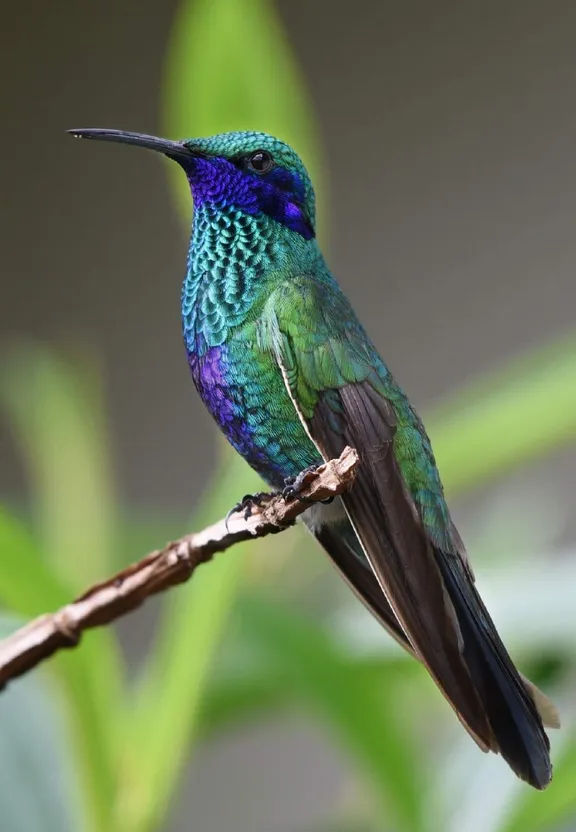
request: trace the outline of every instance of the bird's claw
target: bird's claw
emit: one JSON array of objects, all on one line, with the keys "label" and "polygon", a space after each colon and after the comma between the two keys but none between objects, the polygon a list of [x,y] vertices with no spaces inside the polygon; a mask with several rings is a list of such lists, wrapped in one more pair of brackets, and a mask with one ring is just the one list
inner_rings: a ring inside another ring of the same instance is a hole
[{"label": "bird's claw", "polygon": [[311,505],[315,502],[320,502],[324,504],[328,504],[332,502],[334,498],[333,496],[327,498],[321,501],[316,501],[304,496],[300,493],[305,485],[308,474],[315,472],[323,463],[311,465],[304,469],[295,477],[289,477],[284,480],[285,486],[282,492],[282,496],[286,500],[296,499],[303,503]]},{"label": "bird's claw", "polygon": [[243,497],[242,500],[233,506],[226,515],[225,520],[225,526],[228,531],[228,523],[231,516],[238,512],[243,512],[244,520],[248,520],[252,513],[255,507],[261,507],[266,500],[269,500],[272,495],[267,492],[258,492],[254,494],[248,494]]}]

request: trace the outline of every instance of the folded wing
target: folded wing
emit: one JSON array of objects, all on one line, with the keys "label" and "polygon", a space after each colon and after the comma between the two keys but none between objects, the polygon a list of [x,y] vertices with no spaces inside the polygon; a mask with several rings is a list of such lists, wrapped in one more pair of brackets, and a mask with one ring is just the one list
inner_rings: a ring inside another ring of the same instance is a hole
[{"label": "folded wing", "polygon": [[[548,741],[534,698],[516,670],[477,591],[458,538],[452,528],[434,462],[423,427],[384,366],[338,288],[306,278],[280,287],[268,301],[260,330],[261,341],[274,352],[295,407],[313,442],[325,459],[338,456],[347,444],[357,449],[361,461],[354,487],[342,497],[351,524],[387,603],[378,610],[374,584],[357,571],[351,578],[362,596],[401,642],[405,641],[426,667],[470,733],[485,750],[499,751],[519,777],[542,789],[551,779]],[[345,554],[332,542],[325,546],[337,561],[345,562]],[[341,571],[352,574],[349,561]]]}]

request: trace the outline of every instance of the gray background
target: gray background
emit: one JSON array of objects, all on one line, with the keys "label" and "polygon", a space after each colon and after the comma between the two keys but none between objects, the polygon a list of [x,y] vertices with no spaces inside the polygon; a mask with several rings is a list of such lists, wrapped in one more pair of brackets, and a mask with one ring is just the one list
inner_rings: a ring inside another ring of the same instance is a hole
[{"label": "gray background", "polygon": [[[327,151],[331,185],[331,263],[372,336],[420,409],[479,372],[574,325],[576,174],[576,4],[569,2],[342,2],[287,0],[278,6],[311,89]],[[22,335],[62,345],[81,338],[103,354],[121,495],[127,503],[191,507],[212,458],[211,427],[190,382],[180,336],[179,293],[187,243],[169,197],[164,170],[151,155],[75,143],[62,132],[73,126],[114,126],[156,133],[162,59],[175,4],[142,0],[70,3],[4,3],[0,33],[1,168],[0,333],[3,342]],[[205,752],[187,786],[188,809],[171,829],[215,832],[230,827],[255,832],[289,832],[279,818],[322,815],[341,787],[337,760],[293,725],[272,725]],[[26,485],[4,424],[0,433],[0,494],[21,494]],[[571,496],[576,485],[573,466],[558,458],[539,473],[556,491],[561,481]]]}]

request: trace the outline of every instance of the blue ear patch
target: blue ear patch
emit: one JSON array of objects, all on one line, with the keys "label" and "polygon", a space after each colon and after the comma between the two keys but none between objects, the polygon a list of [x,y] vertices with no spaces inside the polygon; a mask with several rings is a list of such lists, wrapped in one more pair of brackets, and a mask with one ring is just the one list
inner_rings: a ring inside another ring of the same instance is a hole
[{"label": "blue ear patch", "polygon": [[314,230],[310,222],[305,215],[301,205],[289,200],[278,204],[274,213],[270,213],[273,217],[291,229],[297,232],[307,240],[314,238],[315,234]]},{"label": "blue ear patch", "polygon": [[279,166],[276,166],[267,174],[263,178],[280,190],[292,193],[299,201],[304,202],[305,198],[305,191],[304,184],[300,176],[296,173]]},{"label": "blue ear patch", "polygon": [[316,235],[305,209],[305,189],[303,181],[298,174],[277,166],[261,180],[271,186],[270,190],[262,188],[264,199],[258,200],[262,211],[302,235],[306,240],[311,239]]},{"label": "blue ear patch", "polygon": [[307,240],[315,238],[315,232],[305,207],[306,192],[304,183],[298,174],[278,166],[262,177],[241,170],[227,159],[220,157],[205,158],[197,157],[187,173],[197,207],[208,202],[221,207],[233,206],[248,214],[254,215],[261,213],[271,217],[302,236]]}]

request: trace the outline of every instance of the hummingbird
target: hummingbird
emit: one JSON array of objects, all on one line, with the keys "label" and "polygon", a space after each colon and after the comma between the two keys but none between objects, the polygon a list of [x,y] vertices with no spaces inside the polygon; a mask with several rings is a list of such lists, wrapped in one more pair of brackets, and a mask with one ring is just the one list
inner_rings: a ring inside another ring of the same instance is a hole
[{"label": "hummingbird", "polygon": [[551,781],[550,743],[544,727],[559,727],[558,712],[545,695],[516,669],[480,596],[466,549],[450,515],[429,437],[417,413],[387,367],[327,265],[316,238],[315,193],[307,170],[295,150],[279,139],[262,132],[231,132],[204,138],[175,141],[133,132],[100,128],[69,130],[76,137],[133,145],[161,153],[181,166],[190,186],[194,210],[181,304],[183,335],[190,371],[199,396],[230,443],[273,490],[297,494],[303,472],[339,455],[347,445],[356,449],[360,460],[354,485],[333,503],[310,505],[301,518],[358,597],[402,647],[422,663],[460,720],[482,751],[499,752],[518,777],[540,790]]}]

